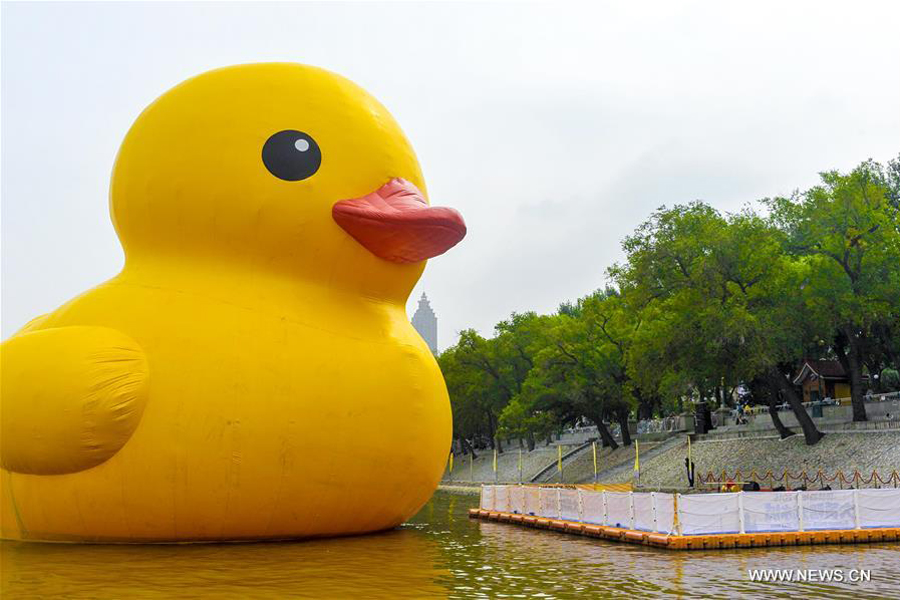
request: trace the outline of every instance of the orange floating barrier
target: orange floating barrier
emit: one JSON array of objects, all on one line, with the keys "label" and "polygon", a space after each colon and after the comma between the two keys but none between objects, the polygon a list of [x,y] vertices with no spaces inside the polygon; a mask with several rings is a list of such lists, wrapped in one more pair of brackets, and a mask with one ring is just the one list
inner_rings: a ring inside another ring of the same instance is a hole
[{"label": "orange floating barrier", "polygon": [[582,523],[567,521],[566,524],[566,530],[571,532],[578,533],[582,533],[584,528],[584,524]]},{"label": "orange floating barrier", "polygon": [[643,543],[645,534],[641,532],[629,530],[627,530],[623,533],[626,541],[634,542]]},{"label": "orange floating barrier", "polygon": [[604,537],[612,539],[621,539],[624,530],[617,528],[605,526],[602,529]]},{"label": "orange floating barrier", "polygon": [[[581,486],[493,486],[482,487],[480,509],[469,510],[470,516],[625,542],[675,549],[711,549],[775,547],[822,544],[844,544],[900,540],[900,488],[695,494],[594,490]],[[823,479],[819,473],[812,481]],[[709,514],[718,516],[710,522]]]},{"label": "orange floating barrier", "polygon": [[825,538],[826,538],[824,543],[841,543],[842,541],[841,536],[842,532],[838,531],[825,531]]},{"label": "orange floating barrier", "polygon": [[733,548],[738,547],[738,543],[737,536],[722,536],[719,540],[718,548]]},{"label": "orange floating barrier", "polygon": [[588,535],[622,542],[640,544],[673,550],[686,550],[792,546],[800,545],[865,543],[900,540],[900,528],[876,528],[870,529],[748,533],[734,534],[681,535],[650,532],[556,519],[541,518],[536,516],[471,509],[467,512],[471,518],[486,519],[534,527],[540,527],[570,534]]}]

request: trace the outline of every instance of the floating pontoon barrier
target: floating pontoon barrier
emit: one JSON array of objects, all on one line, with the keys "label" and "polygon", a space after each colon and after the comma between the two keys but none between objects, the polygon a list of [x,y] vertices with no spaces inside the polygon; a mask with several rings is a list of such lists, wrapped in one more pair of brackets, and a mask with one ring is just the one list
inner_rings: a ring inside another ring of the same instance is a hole
[{"label": "floating pontoon barrier", "polygon": [[900,542],[900,489],[688,494],[616,492],[518,485],[482,486],[480,508],[469,509],[469,517],[508,522],[531,527],[679,550],[883,542]]}]

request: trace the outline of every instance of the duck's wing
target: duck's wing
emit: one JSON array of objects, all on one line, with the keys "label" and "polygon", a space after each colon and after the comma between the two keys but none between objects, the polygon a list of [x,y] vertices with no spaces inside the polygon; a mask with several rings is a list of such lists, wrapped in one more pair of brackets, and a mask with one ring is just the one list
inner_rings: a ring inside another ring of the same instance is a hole
[{"label": "duck's wing", "polygon": [[149,377],[147,361],[143,351],[134,340],[116,330],[102,327],[72,326],[30,331],[16,335],[0,345],[0,456],[3,468],[14,472],[45,475],[71,473],[94,467],[112,457],[129,439],[139,422],[149,394]]}]

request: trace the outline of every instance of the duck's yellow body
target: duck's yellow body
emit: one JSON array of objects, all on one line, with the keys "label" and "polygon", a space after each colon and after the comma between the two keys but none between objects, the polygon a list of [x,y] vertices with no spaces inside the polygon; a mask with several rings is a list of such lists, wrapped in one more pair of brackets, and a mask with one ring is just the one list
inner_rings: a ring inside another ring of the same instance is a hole
[{"label": "duck's yellow body", "polygon": [[[387,260],[371,251],[380,243],[336,223],[331,213],[339,201],[363,196],[398,177],[411,189],[424,187],[416,158],[401,131],[384,108],[357,86],[328,72],[298,65],[266,64],[221,69],[192,79],[162,96],[140,116],[124,141],[113,175],[110,210],[126,253],[126,266],[116,277],[35,321],[2,345],[2,535],[6,539],[134,542],[280,539],[369,532],[394,527],[416,512],[436,489],[450,446],[451,418],[446,388],[433,356],[405,317],[405,301],[424,267],[422,260]],[[278,131],[295,132],[298,152],[319,151],[319,161],[291,163],[265,149]],[[414,243],[428,248],[429,234],[419,233]]]}]

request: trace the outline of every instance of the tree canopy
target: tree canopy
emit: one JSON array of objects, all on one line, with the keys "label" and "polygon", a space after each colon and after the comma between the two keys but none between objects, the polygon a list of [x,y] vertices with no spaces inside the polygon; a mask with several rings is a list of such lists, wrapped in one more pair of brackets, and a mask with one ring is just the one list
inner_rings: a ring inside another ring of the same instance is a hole
[{"label": "tree canopy", "polygon": [[738,386],[751,390],[751,401],[766,405],[782,437],[793,434],[779,420],[775,404],[788,403],[796,416],[808,444],[815,444],[821,437],[790,380],[804,357],[837,359],[849,374],[854,420],[866,420],[864,397],[867,389],[880,390],[898,379],[900,348],[900,156],[885,166],[868,160],[848,173],[829,171],[820,174],[821,184],[789,196],[764,199],[733,214],[722,213],[703,201],[660,208],[623,241],[624,261],[608,268],[606,286],[580,299],[564,301],[554,314],[521,313],[497,324],[493,336],[486,339],[473,330],[461,331],[458,342],[438,357],[453,402],[455,435],[466,448],[498,445],[501,439],[527,440],[528,446],[565,425],[587,421],[596,425],[605,445],[617,446],[609,424],[618,424],[622,443],[629,444],[628,421],[678,413],[695,400],[729,405]]}]

